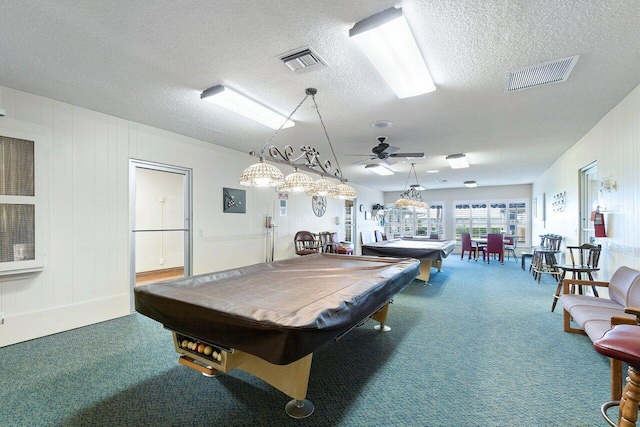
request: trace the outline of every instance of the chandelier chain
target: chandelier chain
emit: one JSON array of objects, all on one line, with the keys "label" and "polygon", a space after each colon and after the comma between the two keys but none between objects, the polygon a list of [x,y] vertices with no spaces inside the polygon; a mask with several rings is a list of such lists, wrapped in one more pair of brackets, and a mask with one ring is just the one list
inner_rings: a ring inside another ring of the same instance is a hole
[{"label": "chandelier chain", "polygon": [[[408,190],[407,189],[408,184],[410,177],[411,173],[409,173],[404,187],[404,191]],[[413,169],[415,173],[414,165],[415,164],[412,164],[411,169]]]},{"label": "chandelier chain", "polygon": [[[264,153],[266,149],[284,126],[286,124],[302,105],[306,100],[309,96],[309,94],[306,94],[304,98],[302,100],[289,115],[282,124],[265,144],[260,151],[261,156]],[[315,104],[315,99],[314,102]]]},{"label": "chandelier chain", "polygon": [[312,94],[312,100],[314,104],[314,106],[318,115],[326,137],[330,148],[334,158],[336,162],[336,166],[337,170],[340,175],[340,178],[343,178],[341,168],[330,139],[324,122],[322,117],[318,106],[315,99],[315,94]]},{"label": "chandelier chain", "polygon": [[412,164],[412,167],[416,181],[416,184],[419,185],[420,185],[418,181],[417,174],[416,169],[415,171],[415,167],[414,165],[416,164]]}]

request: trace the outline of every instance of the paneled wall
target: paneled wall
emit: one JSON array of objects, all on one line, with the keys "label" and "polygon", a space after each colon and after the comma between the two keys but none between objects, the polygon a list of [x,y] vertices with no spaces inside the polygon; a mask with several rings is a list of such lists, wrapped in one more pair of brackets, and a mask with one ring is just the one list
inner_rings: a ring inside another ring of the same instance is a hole
[{"label": "paneled wall", "polygon": [[[129,226],[129,159],[133,158],[193,169],[193,273],[197,274],[264,262],[267,253],[265,215],[275,215],[275,260],[294,256],[293,237],[298,230],[329,231],[343,232],[344,202],[329,199],[326,215],[318,218],[313,214],[310,197],[305,195],[289,195],[287,217],[279,217],[277,194],[273,189],[247,188],[247,214],[224,213],[222,209],[222,187],[239,188],[238,179],[243,169],[256,160],[246,154],[147,126],[5,87],[0,87],[0,104],[8,113],[0,119],[0,126],[33,127],[51,130],[51,150],[47,153],[49,166],[47,227],[46,231],[48,244],[44,270],[38,274],[0,277],[0,310],[5,313],[5,324],[0,326],[0,346],[6,345],[129,314],[131,305]],[[382,199],[382,192],[353,185],[361,193],[360,202],[373,205]]]},{"label": "paneled wall", "polygon": [[[608,178],[618,183],[616,190],[598,192],[598,205],[604,207],[607,237],[596,239],[604,248],[600,263],[602,268],[599,278],[606,281],[618,267],[624,265],[634,268],[640,269],[640,87],[639,85],[606,115],[582,138],[552,165],[533,185],[533,196],[546,194],[546,222],[535,221],[533,231],[535,235],[546,233],[556,233],[564,236],[566,244],[578,244],[581,225],[579,215],[579,183],[580,169],[597,160],[598,179]],[[549,195],[565,192],[567,193],[567,203],[564,212],[554,213]]]}]

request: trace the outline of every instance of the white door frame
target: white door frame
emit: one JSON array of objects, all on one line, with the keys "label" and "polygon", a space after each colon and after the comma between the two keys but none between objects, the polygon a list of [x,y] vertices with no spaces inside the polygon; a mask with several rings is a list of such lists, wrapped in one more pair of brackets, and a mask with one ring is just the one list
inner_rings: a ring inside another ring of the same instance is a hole
[{"label": "white door frame", "polygon": [[[135,236],[137,232],[154,231],[184,231],[184,277],[191,276],[192,272],[193,233],[192,226],[192,169],[181,167],[134,159],[129,159],[129,191],[130,241],[130,278],[131,300],[131,308],[132,312],[135,310],[133,290],[136,282],[136,269],[135,260],[136,256],[135,243]],[[135,212],[136,204],[136,168],[150,169],[156,171],[179,174],[184,176],[184,185],[183,189],[184,199],[184,223],[183,228],[174,228],[163,230],[135,230],[136,218]]]},{"label": "white door frame", "polygon": [[594,191],[597,196],[598,187],[594,183],[597,179],[597,160],[580,169],[580,223],[579,244],[589,243],[593,244],[594,234],[594,230],[590,223],[590,215],[593,210],[596,210],[597,206],[593,206],[593,199]]}]

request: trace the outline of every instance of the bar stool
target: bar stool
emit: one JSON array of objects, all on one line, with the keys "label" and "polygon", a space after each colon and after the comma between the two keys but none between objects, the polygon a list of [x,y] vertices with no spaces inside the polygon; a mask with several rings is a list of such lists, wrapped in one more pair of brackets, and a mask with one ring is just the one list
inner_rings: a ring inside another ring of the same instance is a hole
[{"label": "bar stool", "polygon": [[562,240],[562,237],[557,235],[543,235],[542,238],[543,247],[535,249],[532,258],[531,265],[533,269],[533,277],[540,283],[541,274],[547,273],[552,275],[556,281],[559,281],[560,272],[557,266],[556,254],[560,254],[560,248]]},{"label": "bar stool", "polygon": [[[640,398],[640,325],[615,325],[594,343],[594,348],[602,355],[629,364],[627,382],[620,401],[610,401],[601,406],[601,412],[608,424],[614,427],[635,427],[638,417],[638,402]],[[614,406],[619,406],[619,416],[617,424],[613,422],[607,414],[608,409]]]}]

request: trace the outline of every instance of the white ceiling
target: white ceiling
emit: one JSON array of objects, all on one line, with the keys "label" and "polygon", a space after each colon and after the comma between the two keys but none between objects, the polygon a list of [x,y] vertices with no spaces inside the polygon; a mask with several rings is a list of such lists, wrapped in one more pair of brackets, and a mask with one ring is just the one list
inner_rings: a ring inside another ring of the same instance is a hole
[{"label": "white ceiling", "polygon": [[[2,3],[0,18],[0,84],[246,152],[262,148],[274,131],[201,100],[200,93],[211,86],[225,84],[287,116],[303,98],[306,87],[318,88],[316,98],[345,177],[354,182],[385,191],[403,191],[411,164],[399,162],[391,167],[398,174],[383,178],[351,163],[364,158],[344,156],[356,153],[368,154],[381,133],[404,152],[425,151],[426,158],[415,161],[419,182],[428,189],[461,187],[464,180],[476,180],[480,186],[531,183],[640,82],[640,0],[406,0],[401,3],[387,0],[238,0],[216,1],[127,0],[95,1],[12,0]],[[436,92],[399,100],[347,34],[355,22],[395,5],[401,5],[437,86]],[[579,54],[580,58],[567,82],[504,94],[505,72]],[[319,150],[323,159],[330,159],[330,149],[310,100],[292,117],[297,126],[282,130],[272,142],[277,147],[311,145]],[[311,46],[329,65],[323,69],[295,75],[277,59],[279,55],[303,46]],[[452,171],[445,162],[446,154],[467,153],[471,168]],[[368,126],[376,120],[392,120],[393,126],[382,131]],[[440,169],[439,173],[426,175],[426,169]]]}]

